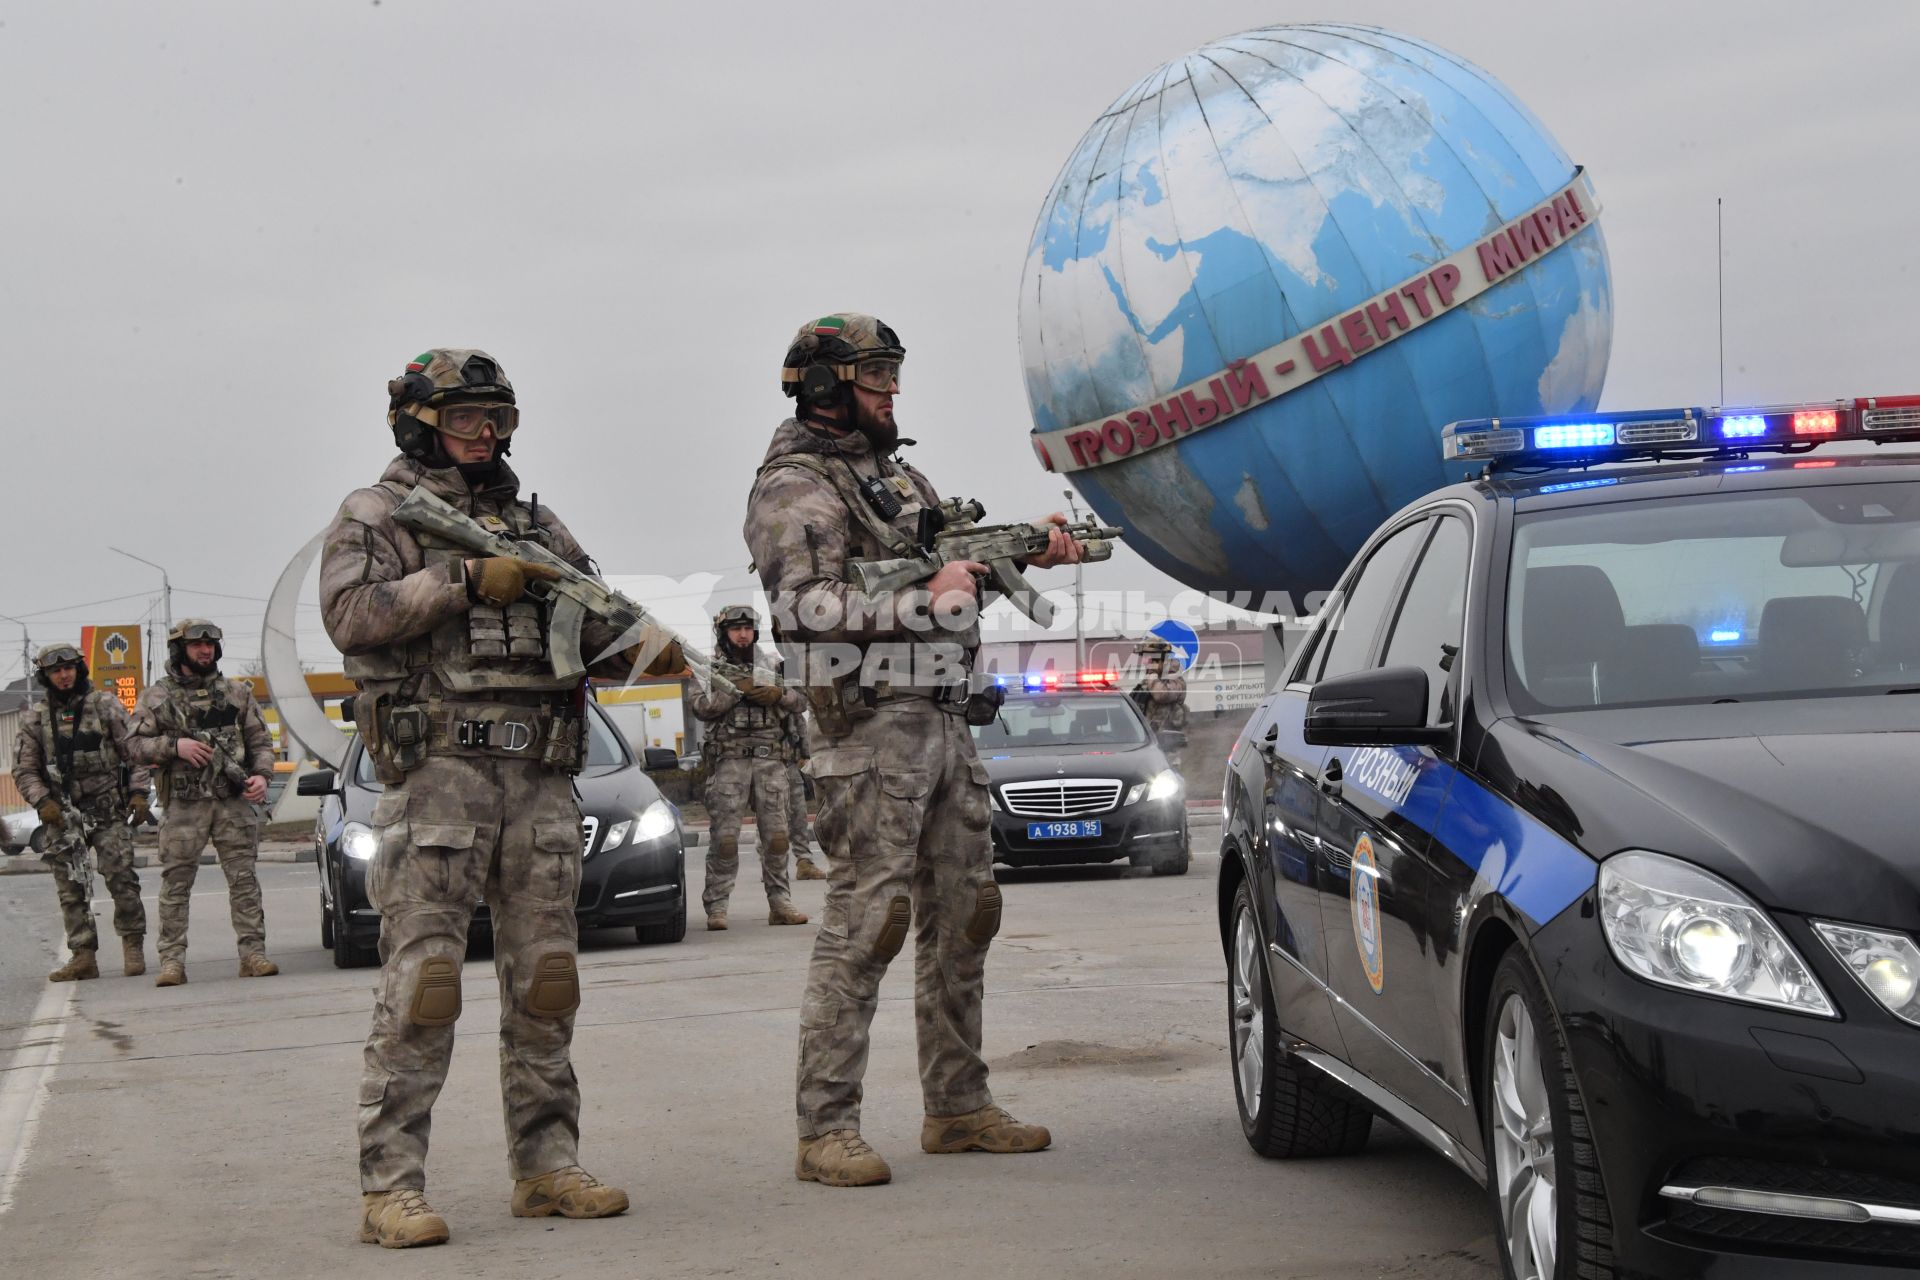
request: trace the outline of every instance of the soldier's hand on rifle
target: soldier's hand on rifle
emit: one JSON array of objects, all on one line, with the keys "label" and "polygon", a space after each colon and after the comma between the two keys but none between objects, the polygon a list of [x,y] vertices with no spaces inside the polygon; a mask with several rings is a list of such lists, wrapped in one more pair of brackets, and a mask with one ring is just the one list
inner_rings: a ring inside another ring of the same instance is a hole
[{"label": "soldier's hand on rifle", "polygon": [[771,706],[777,704],[783,697],[783,690],[775,685],[754,685],[742,691],[744,699],[759,706]]},{"label": "soldier's hand on rifle", "polygon": [[[1047,551],[1027,559],[1027,566],[1033,568],[1047,568],[1078,563],[1083,560],[1085,548],[1082,543],[1067,534],[1059,527],[1049,532]],[[1069,523],[1067,516],[1062,513],[1054,512],[1038,522],[1064,526]]]},{"label": "soldier's hand on rifle", "polygon": [[[988,565],[973,560],[954,560],[943,566],[928,580],[927,587],[935,608],[952,608],[977,599],[979,592],[979,578],[989,573]],[[950,601],[948,597],[958,594],[962,598]]]},{"label": "soldier's hand on rifle", "polygon": [[624,655],[636,674],[648,676],[666,676],[682,670],[685,665],[684,649],[678,640],[669,640],[663,648],[655,649],[650,642],[632,646]]},{"label": "soldier's hand on rifle", "polygon": [[64,827],[64,814],[59,801],[49,796],[38,804],[37,813],[42,823],[49,828],[58,829]]},{"label": "soldier's hand on rifle", "polygon": [[564,576],[560,570],[552,566],[513,557],[489,557],[467,560],[465,564],[469,599],[499,608],[514,603],[524,595],[528,583],[534,581],[554,581]]},{"label": "soldier's hand on rifle", "polygon": [[257,775],[250,775],[243,792],[243,799],[250,803],[260,803],[265,799],[268,788],[267,778]]},{"label": "soldier's hand on rifle", "polygon": [[152,817],[149,796],[145,791],[137,791],[129,797],[128,816],[129,825],[138,825],[150,822]]},{"label": "soldier's hand on rifle", "polygon": [[195,768],[205,767],[213,758],[213,751],[211,747],[188,736],[183,735],[177,739],[175,751],[179,758]]}]

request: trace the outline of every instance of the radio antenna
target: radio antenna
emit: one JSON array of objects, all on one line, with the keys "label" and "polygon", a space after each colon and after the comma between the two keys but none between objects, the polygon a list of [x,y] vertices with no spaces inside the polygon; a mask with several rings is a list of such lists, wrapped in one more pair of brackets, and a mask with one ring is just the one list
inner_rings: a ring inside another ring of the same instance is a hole
[{"label": "radio antenna", "polygon": [[1716,215],[1717,263],[1719,330],[1719,404],[1726,404],[1725,381],[1724,300],[1724,232],[1723,199],[1716,196]]}]

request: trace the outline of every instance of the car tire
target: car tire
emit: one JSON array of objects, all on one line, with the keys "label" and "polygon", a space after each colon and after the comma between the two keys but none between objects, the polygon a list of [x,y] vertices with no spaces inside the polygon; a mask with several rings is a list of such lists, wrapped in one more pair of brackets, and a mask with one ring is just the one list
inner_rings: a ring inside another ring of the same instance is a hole
[{"label": "car tire", "polygon": [[1264,951],[1248,882],[1243,880],[1234,896],[1227,941],[1229,970],[1228,995],[1229,1044],[1237,1108],[1244,1136],[1255,1151],[1268,1158],[1297,1158],[1356,1154],[1366,1147],[1373,1113],[1334,1083],[1285,1054],[1265,968]]},{"label": "car tire", "polygon": [[323,949],[331,949],[335,944],[335,932],[332,909],[323,896],[321,900],[321,910],[320,933]]},{"label": "car tire", "polygon": [[333,964],[338,969],[349,969],[369,967],[378,963],[378,949],[356,945],[352,941],[351,930],[329,913],[329,924],[323,924],[326,945],[331,948]]},{"label": "car tire", "polygon": [[687,901],[684,880],[677,899],[678,909],[667,920],[635,927],[636,941],[643,945],[673,944],[683,941],[687,932]]},{"label": "car tire", "polygon": [[1615,1274],[1611,1244],[1613,1231],[1590,1127],[1561,1029],[1543,985],[1523,952],[1510,950],[1495,971],[1487,1007],[1481,1106],[1484,1141],[1489,1160],[1487,1191],[1505,1275],[1512,1280],[1610,1280]]},{"label": "car tire", "polygon": [[1179,847],[1170,854],[1156,857],[1150,862],[1151,874],[1156,877],[1185,875],[1191,867],[1192,860],[1190,844],[1183,840]]}]

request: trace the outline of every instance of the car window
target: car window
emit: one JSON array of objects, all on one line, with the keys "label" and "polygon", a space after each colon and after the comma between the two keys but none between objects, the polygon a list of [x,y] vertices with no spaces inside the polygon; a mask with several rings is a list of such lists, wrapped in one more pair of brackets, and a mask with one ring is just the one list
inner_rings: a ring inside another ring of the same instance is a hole
[{"label": "car window", "polygon": [[1377,547],[1352,581],[1331,628],[1320,642],[1326,656],[1319,661],[1315,681],[1364,669],[1376,635],[1407,562],[1424,537],[1429,523],[1421,519],[1395,532]]},{"label": "car window", "polygon": [[1920,681],[1920,483],[1879,482],[1703,495],[1535,512],[1517,521],[1510,566],[1507,617],[1509,687],[1523,710],[1880,693]]},{"label": "car window", "polygon": [[1452,668],[1462,642],[1471,538],[1466,521],[1449,517],[1440,519],[1405,591],[1383,656],[1382,667],[1416,666],[1428,674],[1428,724],[1451,723],[1454,710],[1449,699]]},{"label": "car window", "polygon": [[1122,696],[1075,695],[1052,698],[1013,698],[1004,704],[995,723],[971,727],[978,748],[984,751],[1011,747],[1022,748],[1045,747],[1127,750],[1148,744],[1146,727],[1131,703]]}]

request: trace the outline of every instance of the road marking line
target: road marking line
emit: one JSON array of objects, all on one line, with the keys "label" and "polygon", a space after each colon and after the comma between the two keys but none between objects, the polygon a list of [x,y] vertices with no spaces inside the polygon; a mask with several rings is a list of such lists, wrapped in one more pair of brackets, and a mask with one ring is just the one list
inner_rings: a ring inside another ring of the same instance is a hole
[{"label": "road marking line", "polygon": [[14,1202],[14,1189],[26,1163],[41,1109],[48,1095],[59,1061],[78,983],[49,984],[36,1005],[25,1029],[47,1028],[44,1041],[24,1040],[0,1083],[0,1143],[12,1148],[4,1169],[0,1173],[0,1217],[6,1214]]}]

